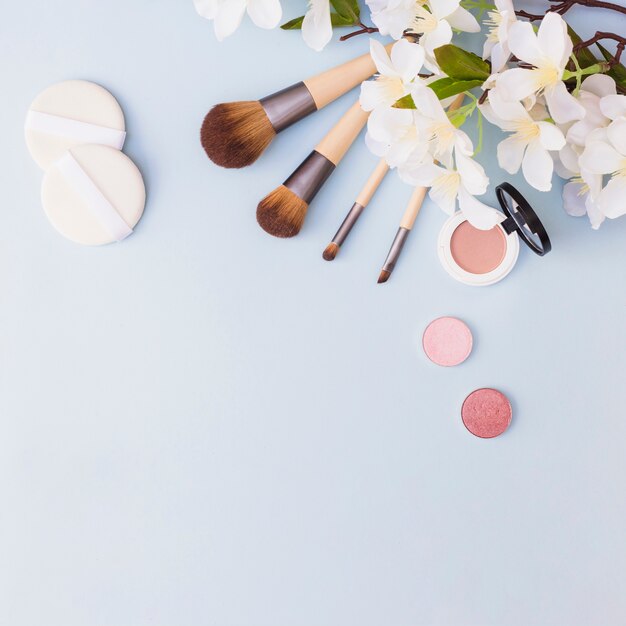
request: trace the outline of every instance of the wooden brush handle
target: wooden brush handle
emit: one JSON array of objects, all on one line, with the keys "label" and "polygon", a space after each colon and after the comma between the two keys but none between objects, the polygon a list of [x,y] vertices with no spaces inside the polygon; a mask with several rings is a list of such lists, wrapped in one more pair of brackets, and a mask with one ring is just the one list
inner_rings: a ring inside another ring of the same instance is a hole
[{"label": "wooden brush handle", "polygon": [[428,188],[423,187],[416,187],[414,190],[400,223],[400,227],[407,230],[411,230],[420,210]]},{"label": "wooden brush handle", "polygon": [[324,156],[335,165],[338,165],[341,160],[346,153],[365,125],[369,116],[369,112],[363,111],[358,100],[357,100],[330,131],[315,148],[316,151]]},{"label": "wooden brush handle", "polygon": [[365,185],[356,198],[356,202],[365,208],[368,205],[379,186],[389,170],[389,166],[384,158],[379,161],[379,162],[367,181]]},{"label": "wooden brush handle", "polygon": [[[376,72],[376,67],[370,54],[368,53],[316,76],[307,79],[303,81],[312,96],[318,110],[352,89],[371,76]],[[389,51],[393,44],[389,44],[385,48]]]}]

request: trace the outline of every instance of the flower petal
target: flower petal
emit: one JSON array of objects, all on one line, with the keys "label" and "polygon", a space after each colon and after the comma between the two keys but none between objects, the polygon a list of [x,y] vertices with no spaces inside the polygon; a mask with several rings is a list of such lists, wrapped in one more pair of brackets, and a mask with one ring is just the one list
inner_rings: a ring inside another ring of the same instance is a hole
[{"label": "flower petal", "polygon": [[614,120],[620,117],[626,117],[626,96],[622,95],[607,95],[602,98],[600,102],[600,108],[603,114],[610,119]]},{"label": "flower petal", "polygon": [[370,54],[373,60],[379,74],[391,77],[398,77],[390,58],[384,46],[378,41],[374,39],[370,39]]},{"label": "flower petal", "polygon": [[460,0],[428,0],[428,4],[433,14],[439,19],[443,19],[450,15],[457,10],[460,4]]},{"label": "flower petal", "polygon": [[565,83],[560,81],[545,88],[545,95],[549,111],[551,116],[554,121],[560,124],[566,123],[578,119],[582,119],[586,113],[584,107],[567,90]]},{"label": "flower petal", "polygon": [[501,167],[510,174],[514,174],[518,172],[521,166],[527,142],[519,139],[515,136],[510,136],[499,143],[497,147],[497,152],[498,162]]},{"label": "flower petal", "polygon": [[282,16],[282,10],[280,0],[248,0],[247,7],[248,14],[255,25],[261,28],[268,29],[273,29],[280,23]]},{"label": "flower petal", "polygon": [[601,192],[598,199],[598,209],[607,217],[613,219],[626,214],[626,203],[624,199],[626,196],[626,178],[619,176],[611,179]]},{"label": "flower petal", "polygon": [[[616,94],[616,84],[614,79],[605,74],[595,74],[586,77],[581,84],[581,90],[589,92],[601,98],[607,96]],[[623,98],[626,102],[626,97]]]},{"label": "flower petal", "polygon": [[217,40],[221,41],[233,33],[240,25],[246,9],[247,0],[230,0],[229,2],[221,3],[214,21],[214,29]]},{"label": "flower petal", "polygon": [[567,214],[573,216],[578,217],[586,215],[587,211],[586,206],[586,193],[584,193],[584,185],[576,182],[569,182],[564,185],[562,195],[564,208]]},{"label": "flower petal", "polygon": [[619,170],[619,169],[624,158],[609,144],[601,141],[594,141],[588,143],[579,159],[580,166],[593,174],[611,174]]},{"label": "flower petal", "polygon": [[564,147],[566,140],[561,130],[554,124],[547,122],[537,122],[536,124],[540,133],[540,141],[543,147],[547,150],[559,150]]},{"label": "flower petal", "polygon": [[404,38],[393,45],[391,52],[391,61],[393,68],[406,84],[413,81],[417,76],[423,65],[425,53],[423,47],[416,43],[411,43]]},{"label": "flower petal", "polygon": [[219,0],[194,0],[194,4],[195,8],[199,15],[207,19],[213,20],[217,15],[219,4]]},{"label": "flower petal", "polygon": [[452,28],[463,32],[478,33],[481,29],[474,15],[460,5],[456,10],[446,17],[446,21],[452,26]]},{"label": "flower petal", "polygon": [[328,43],[332,37],[332,29],[329,0],[311,0],[310,8],[304,18],[302,25],[302,32],[303,38],[309,47],[317,51],[321,51]]},{"label": "flower petal", "polygon": [[510,50],[517,58],[532,64],[537,67],[541,67],[544,63],[544,54],[539,45],[538,39],[530,22],[524,22],[518,21],[510,26],[508,33],[508,45]]},{"label": "flower petal", "polygon": [[457,153],[455,153],[457,169],[462,181],[462,186],[466,188],[468,192],[474,195],[480,195],[486,192],[489,184],[489,180],[483,168],[479,163],[467,156]]},{"label": "flower petal", "polygon": [[554,167],[553,161],[549,153],[541,144],[540,140],[537,139],[529,143],[522,162],[522,170],[525,178],[530,185],[541,191],[550,191],[552,187],[552,178]]},{"label": "flower petal", "polygon": [[626,158],[626,118],[619,118],[611,123],[606,130],[608,139],[616,150],[624,157]]},{"label": "flower petal", "polygon": [[533,70],[518,68],[514,68],[505,71],[496,78],[496,87],[501,93],[504,99],[510,101],[519,101],[531,95],[541,88],[540,74],[537,70]]},{"label": "flower petal", "polygon": [[446,174],[446,170],[436,165],[431,161],[412,168],[399,168],[399,174],[402,180],[412,185],[426,187],[431,187],[437,179]]},{"label": "flower petal", "polygon": [[440,20],[436,28],[432,31],[423,35],[420,41],[424,47],[428,55],[434,57],[434,49],[449,43],[452,39],[452,29],[449,23],[445,20]]},{"label": "flower petal", "polygon": [[460,210],[471,224],[476,228],[482,230],[489,230],[501,222],[503,218],[502,214],[478,200],[472,195],[461,184],[458,194]]},{"label": "flower petal", "polygon": [[573,45],[567,33],[567,25],[561,16],[554,12],[548,12],[541,21],[538,31],[537,36],[539,46],[542,52],[552,63],[556,67],[563,68],[570,56],[572,51]]}]

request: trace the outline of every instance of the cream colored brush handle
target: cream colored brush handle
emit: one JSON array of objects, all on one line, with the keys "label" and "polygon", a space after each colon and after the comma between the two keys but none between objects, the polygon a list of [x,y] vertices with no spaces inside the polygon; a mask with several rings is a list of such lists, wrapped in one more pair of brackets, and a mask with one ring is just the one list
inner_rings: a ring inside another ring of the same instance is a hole
[{"label": "cream colored brush handle", "polygon": [[428,189],[424,187],[416,187],[410,199],[404,214],[400,223],[400,227],[409,230],[411,230],[420,210],[424,199]]},{"label": "cream colored brush handle", "polygon": [[357,101],[344,115],[339,121],[316,147],[315,150],[324,156],[337,166],[345,154],[366,124],[369,114],[361,109],[359,101]]},{"label": "cream colored brush handle", "polygon": [[389,166],[384,158],[380,160],[380,161],[363,188],[358,195],[355,202],[363,207],[367,206],[389,170]]},{"label": "cream colored brush handle", "polygon": [[[371,76],[377,71],[370,54],[368,53],[316,76],[303,81],[312,96],[318,110],[352,89]],[[386,47],[389,52],[393,43]]]}]

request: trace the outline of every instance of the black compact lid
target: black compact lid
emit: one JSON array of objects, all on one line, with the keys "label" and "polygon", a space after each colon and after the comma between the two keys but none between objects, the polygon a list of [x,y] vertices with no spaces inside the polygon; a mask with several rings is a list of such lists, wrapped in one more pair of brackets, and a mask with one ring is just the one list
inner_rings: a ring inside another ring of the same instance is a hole
[{"label": "black compact lid", "polygon": [[496,193],[503,212],[507,215],[507,219],[500,224],[508,234],[515,232],[527,245],[533,251],[540,256],[547,254],[552,248],[549,237],[543,225],[537,215],[528,202],[518,190],[509,183],[505,182],[496,187]]}]

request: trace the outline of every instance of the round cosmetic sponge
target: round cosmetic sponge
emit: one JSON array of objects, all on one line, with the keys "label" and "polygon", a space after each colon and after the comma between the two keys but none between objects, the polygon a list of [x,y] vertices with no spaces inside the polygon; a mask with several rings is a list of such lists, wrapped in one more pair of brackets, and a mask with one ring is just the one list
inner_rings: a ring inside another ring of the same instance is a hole
[{"label": "round cosmetic sponge", "polygon": [[437,365],[449,367],[457,365],[465,361],[472,351],[473,341],[472,333],[468,327],[462,320],[452,317],[441,317],[430,323],[423,334],[422,343],[425,352],[429,359]]},{"label": "round cosmetic sponge", "polygon": [[509,427],[512,417],[512,407],[507,397],[498,390],[490,388],[481,388],[471,393],[464,401],[461,411],[462,420],[468,431],[478,437],[485,438],[492,438],[500,435]]},{"label": "round cosmetic sponge", "polygon": [[52,224],[62,235],[75,242],[86,245],[99,245],[121,240],[128,236],[142,215],[145,204],[145,188],[140,171],[128,157],[116,149],[100,145],[81,145],[73,148],[51,166],[44,176],[42,187],[42,202],[45,213]]},{"label": "round cosmetic sponge", "polygon": [[45,170],[69,149],[82,144],[97,144],[106,145],[120,150],[123,146],[125,138],[125,125],[123,112],[117,100],[104,88],[94,83],[80,80],[71,80],[54,84],[43,91],[33,100],[27,115],[25,125],[25,137],[27,146],[33,158],[41,168]]}]

